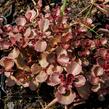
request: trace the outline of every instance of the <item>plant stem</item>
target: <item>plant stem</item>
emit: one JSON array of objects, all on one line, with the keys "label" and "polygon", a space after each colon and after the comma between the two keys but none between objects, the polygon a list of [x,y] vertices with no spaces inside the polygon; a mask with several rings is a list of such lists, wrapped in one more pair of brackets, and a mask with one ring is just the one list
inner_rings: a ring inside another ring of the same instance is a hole
[{"label": "plant stem", "polygon": [[91,11],[93,7],[93,4],[91,4],[91,5],[88,12],[86,14],[85,18],[87,18]]},{"label": "plant stem", "polygon": [[106,1],[102,4],[106,4],[109,3],[109,0],[104,0]]},{"label": "plant stem", "polygon": [[81,14],[91,6],[89,4],[88,6],[84,8],[81,12],[79,12],[77,16]]},{"label": "plant stem", "polygon": [[65,109],[68,109],[66,105],[65,104]]},{"label": "plant stem", "polygon": [[97,4],[95,4],[93,5],[103,13],[106,14],[107,12],[108,11],[102,8]]},{"label": "plant stem", "polygon": [[63,5],[61,7],[61,14],[64,15],[64,11],[67,3],[67,0],[63,0]]},{"label": "plant stem", "polygon": [[32,0],[33,3],[36,7],[36,3],[35,0]]},{"label": "plant stem", "polygon": [[53,99],[45,108],[42,109],[47,109],[57,102],[57,98]]},{"label": "plant stem", "polygon": [[88,29],[93,32],[98,36],[100,36],[98,33],[93,30],[93,28],[91,28],[86,25],[82,23],[81,24],[83,25]]}]

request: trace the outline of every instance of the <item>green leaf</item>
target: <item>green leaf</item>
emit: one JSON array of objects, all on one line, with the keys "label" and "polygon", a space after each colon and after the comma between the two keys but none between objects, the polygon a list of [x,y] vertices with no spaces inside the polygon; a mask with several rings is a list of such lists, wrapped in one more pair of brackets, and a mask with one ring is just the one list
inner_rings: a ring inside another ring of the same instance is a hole
[{"label": "green leaf", "polygon": [[63,3],[61,7],[61,15],[64,15],[64,12],[67,4],[67,0],[63,0]]}]

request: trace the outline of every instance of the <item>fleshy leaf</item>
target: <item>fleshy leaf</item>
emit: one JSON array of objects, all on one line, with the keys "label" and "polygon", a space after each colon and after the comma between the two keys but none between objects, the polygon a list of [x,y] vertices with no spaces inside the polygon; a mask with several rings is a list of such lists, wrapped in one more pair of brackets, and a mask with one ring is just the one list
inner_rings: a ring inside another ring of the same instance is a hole
[{"label": "fleshy leaf", "polygon": [[89,95],[90,95],[91,91],[90,92],[91,87],[89,83],[90,82],[86,82],[86,84],[85,85],[81,87],[77,87],[76,90],[77,88],[78,94],[79,94],[81,98],[86,99],[88,99]]},{"label": "fleshy leaf", "polygon": [[16,20],[16,24],[21,26],[25,26],[26,23],[26,19],[23,17],[18,17]]},{"label": "fleshy leaf", "polygon": [[29,67],[30,66],[27,66],[22,55],[23,54],[19,54],[19,56],[14,60],[17,67],[19,69],[29,72],[31,71]]},{"label": "fleshy leaf", "polygon": [[35,18],[37,14],[35,10],[34,9],[30,10],[28,9],[26,13],[25,14],[26,19],[30,21],[30,22],[35,19]]},{"label": "fleshy leaf", "polygon": [[50,76],[47,84],[51,86],[53,86],[57,85],[61,83],[61,81],[59,77],[60,76],[58,72],[55,72],[51,75]]},{"label": "fleshy leaf", "polygon": [[36,41],[35,49],[36,51],[41,52],[45,51],[47,47],[47,42],[45,41],[38,41],[37,43]]},{"label": "fleshy leaf", "polygon": [[[74,75],[75,76],[81,73],[82,71],[82,67],[80,63],[75,61],[73,61],[69,64],[68,64],[67,68],[67,72]],[[79,61],[80,61],[80,60],[79,59]]]},{"label": "fleshy leaf", "polygon": [[14,65],[14,62],[12,58],[7,57],[3,57],[0,61],[0,65],[4,67],[6,71],[11,70],[11,69]]},{"label": "fleshy leaf", "polygon": [[48,77],[47,73],[43,71],[41,71],[36,77],[37,81],[41,83],[46,81]]},{"label": "fleshy leaf", "polygon": [[31,71],[33,74],[37,74],[38,73],[43,69],[40,68],[42,67],[37,64],[33,64],[31,67]]},{"label": "fleshy leaf", "polygon": [[43,32],[45,32],[49,27],[50,23],[48,19],[46,19],[42,18],[42,20],[41,18],[39,22],[38,22],[40,30]]},{"label": "fleshy leaf", "polygon": [[15,48],[9,53],[8,57],[12,58],[13,59],[17,58],[19,56],[20,52],[17,48]]},{"label": "fleshy leaf", "polygon": [[55,95],[58,100],[58,102],[64,105],[68,105],[72,103],[76,97],[76,96],[75,92],[70,91],[68,95],[62,95],[61,93],[57,92],[56,95]]},{"label": "fleshy leaf", "polygon": [[76,76],[75,77],[75,83],[74,81],[75,87],[81,87],[85,85],[86,81],[85,77],[82,75],[78,75]]},{"label": "fleshy leaf", "polygon": [[40,58],[39,63],[40,64],[42,68],[46,68],[49,64],[47,61],[47,53],[43,53],[41,56],[41,60]]}]

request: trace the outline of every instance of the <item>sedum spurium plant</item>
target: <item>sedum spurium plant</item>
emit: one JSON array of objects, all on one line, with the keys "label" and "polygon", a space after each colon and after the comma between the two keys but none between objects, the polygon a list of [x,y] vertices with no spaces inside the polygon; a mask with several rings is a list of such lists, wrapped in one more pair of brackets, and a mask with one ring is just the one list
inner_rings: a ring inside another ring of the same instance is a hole
[{"label": "sedum spurium plant", "polygon": [[[12,86],[16,84],[24,87],[28,87],[33,91],[38,89],[40,84],[46,82],[50,86],[55,87],[54,95],[55,99],[48,104],[44,109],[48,108],[52,105],[57,102],[66,106],[77,101],[87,99],[89,95],[93,92],[99,92],[103,87],[108,80],[109,82],[109,57],[108,40],[108,36],[104,35],[100,36],[102,34],[97,33],[93,35],[90,29],[94,27],[93,20],[90,18],[81,18],[76,20],[73,24],[69,15],[68,14],[72,11],[69,7],[63,8],[57,5],[51,9],[47,5],[42,13],[41,6],[41,0],[39,0],[37,6],[36,4],[37,9],[28,9],[24,15],[18,16],[15,20],[15,25],[7,24],[3,26],[4,17],[1,17],[0,20],[1,25],[0,28],[0,50],[7,53],[0,59],[1,70],[7,78],[6,82],[7,86]],[[66,5],[66,1],[62,5]],[[107,25],[105,30],[108,30]],[[97,39],[95,36],[96,34],[98,37]],[[65,13],[62,16],[61,13]]]}]

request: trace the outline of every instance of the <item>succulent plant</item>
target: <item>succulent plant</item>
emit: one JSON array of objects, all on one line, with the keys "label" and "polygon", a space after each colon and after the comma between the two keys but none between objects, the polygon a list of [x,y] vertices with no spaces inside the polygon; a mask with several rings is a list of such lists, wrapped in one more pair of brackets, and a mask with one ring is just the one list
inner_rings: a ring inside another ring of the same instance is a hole
[{"label": "succulent plant", "polygon": [[[77,19],[74,25],[70,22],[69,17],[66,13],[70,13],[70,9],[66,7],[67,8],[63,10],[64,14],[62,17],[60,7],[62,6],[55,6],[51,10],[49,6],[45,7],[44,14],[41,11],[41,4],[37,5],[37,9],[28,9],[25,14],[20,16],[15,19],[15,25],[7,24],[0,27],[0,50],[7,51],[8,55],[4,56],[0,59],[0,66],[2,66],[3,73],[7,78],[6,83],[8,86],[12,86],[16,84],[25,87],[30,87],[31,90],[37,90],[42,83],[45,82],[50,86],[55,87],[55,91],[54,94],[55,98],[45,109],[52,105],[53,103],[58,102],[64,105],[68,105],[72,103],[76,102],[77,99],[81,100],[87,99],[87,93],[89,94],[92,92],[97,92],[101,89],[102,84],[105,84],[105,81],[109,80],[109,49],[105,47],[108,43],[108,36],[102,36],[104,37],[95,38],[92,34],[92,38],[86,37],[93,33],[91,33],[89,30],[94,27],[93,20],[90,18],[86,18]],[[91,62],[95,60],[95,63]]]}]

